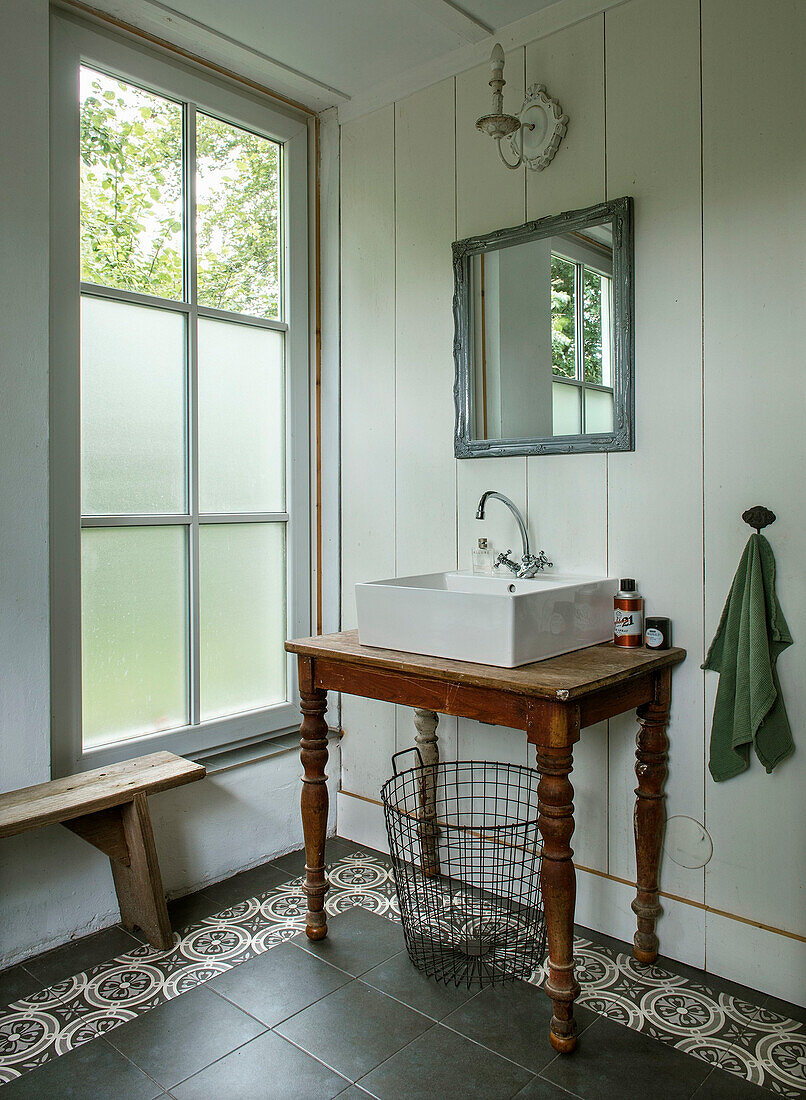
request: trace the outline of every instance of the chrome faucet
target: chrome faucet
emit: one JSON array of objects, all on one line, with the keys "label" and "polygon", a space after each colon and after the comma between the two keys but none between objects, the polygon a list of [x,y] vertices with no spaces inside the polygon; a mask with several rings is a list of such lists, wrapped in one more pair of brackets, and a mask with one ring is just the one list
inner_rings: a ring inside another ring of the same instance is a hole
[{"label": "chrome faucet", "polygon": [[519,528],[522,539],[523,556],[520,565],[511,558],[512,549],[498,555],[495,560],[495,567],[506,567],[512,573],[518,577],[524,579],[532,578],[546,567],[552,567],[553,563],[547,558],[542,549],[537,556],[531,554],[527,528],[523,518],[517,506],[506,496],[496,491],[489,490],[484,492],[477,507],[476,517],[479,521],[484,519],[486,503],[489,498],[494,498],[499,500],[509,508],[515,518]]}]

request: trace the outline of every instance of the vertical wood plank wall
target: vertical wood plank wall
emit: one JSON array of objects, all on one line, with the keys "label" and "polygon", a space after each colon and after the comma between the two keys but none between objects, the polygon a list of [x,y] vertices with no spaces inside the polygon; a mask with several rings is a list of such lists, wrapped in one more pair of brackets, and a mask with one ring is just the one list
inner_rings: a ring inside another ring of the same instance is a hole
[{"label": "vertical wood plank wall", "polygon": [[[701,0],[655,0],[633,0],[507,54],[507,102],[519,103],[525,83],[545,82],[570,116],[569,132],[553,164],[543,173],[507,172],[473,122],[489,107],[486,64],[341,127],[343,626],[355,626],[354,582],[469,565],[471,548],[483,533],[500,549],[520,545],[509,512],[492,502],[485,525],[474,520],[478,496],[489,487],[505,492],[525,511],[533,540],[562,569],[636,575],[651,613],[671,615],[676,639],[691,655],[675,677],[668,810],[706,823],[715,853],[705,869],[684,869],[665,857],[661,881],[668,898],[660,930],[665,953],[792,999],[802,998],[803,970],[804,790],[806,775],[806,637],[781,658],[780,673],[799,752],[771,777],[755,761],[749,773],[720,786],[707,773],[707,746],[716,677],[699,670],[748,532],[739,515],[756,502],[770,506],[780,517],[769,533],[777,556],[779,594],[797,640],[806,617],[802,329],[806,282],[806,149],[799,126],[806,84],[806,7],[798,0]],[[453,456],[451,240],[628,193],[636,199],[637,451],[629,454],[454,461]],[[578,820],[579,920],[606,933],[631,939],[630,887],[634,872],[632,841],[634,721],[629,717],[585,731],[573,772]],[[376,801],[393,751],[414,743],[408,710],[345,697],[342,789]],[[525,760],[523,735],[463,720],[444,719],[440,729],[445,756]]]}]

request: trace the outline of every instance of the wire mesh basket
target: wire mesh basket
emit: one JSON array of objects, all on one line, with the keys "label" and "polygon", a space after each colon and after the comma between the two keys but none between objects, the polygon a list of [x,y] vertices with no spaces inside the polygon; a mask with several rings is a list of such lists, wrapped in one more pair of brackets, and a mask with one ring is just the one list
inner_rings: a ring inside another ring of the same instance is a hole
[{"label": "wire mesh basket", "polygon": [[398,752],[392,757],[394,773],[381,792],[406,945],[412,963],[428,975],[446,983],[481,986],[531,976],[544,957],[546,936],[539,877],[542,850],[538,833],[537,772],[524,766],[484,761],[462,761],[425,765],[415,747],[419,763],[410,770],[397,772]]}]

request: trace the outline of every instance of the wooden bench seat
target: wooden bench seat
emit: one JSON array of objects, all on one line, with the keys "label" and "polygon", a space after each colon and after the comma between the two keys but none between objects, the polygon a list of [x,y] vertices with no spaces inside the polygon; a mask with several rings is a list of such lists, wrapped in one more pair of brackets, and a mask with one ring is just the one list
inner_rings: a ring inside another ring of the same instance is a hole
[{"label": "wooden bench seat", "polygon": [[0,795],[0,839],[52,824],[62,824],[109,856],[123,925],[129,929],[139,928],[155,947],[166,951],[172,944],[172,935],[157,857],[147,800],[148,795],[199,780],[206,774],[203,766],[168,752],[160,752],[121,763],[13,791]]}]

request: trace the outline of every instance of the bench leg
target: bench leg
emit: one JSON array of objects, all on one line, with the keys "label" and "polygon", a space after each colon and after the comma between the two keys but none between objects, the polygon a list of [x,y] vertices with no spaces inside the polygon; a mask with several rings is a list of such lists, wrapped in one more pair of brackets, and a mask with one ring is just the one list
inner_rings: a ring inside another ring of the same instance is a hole
[{"label": "bench leg", "polygon": [[129,865],[113,858],[110,860],[123,926],[130,929],[139,928],[153,946],[161,950],[168,950],[172,946],[173,937],[166,904],[146,795],[136,794],[132,802],[120,806],[122,826],[129,854]]}]

